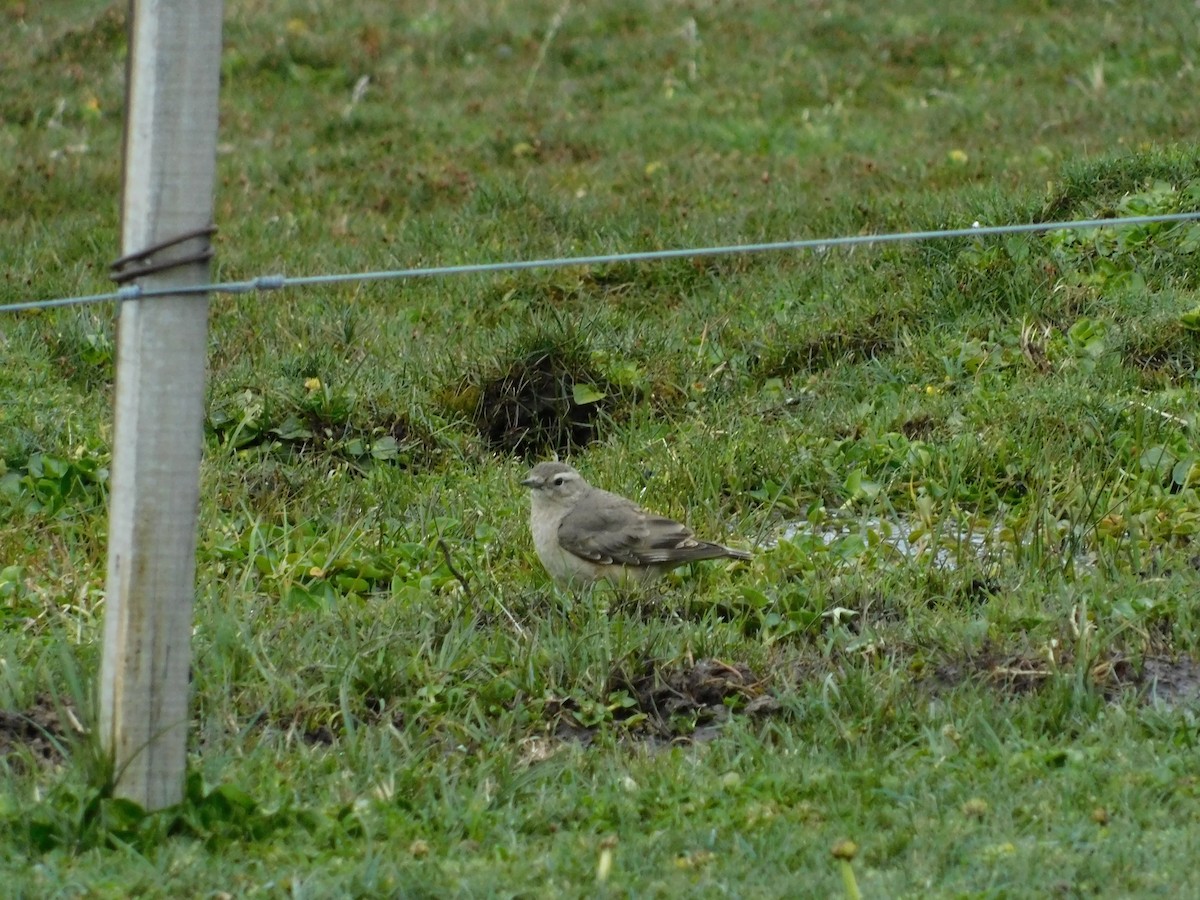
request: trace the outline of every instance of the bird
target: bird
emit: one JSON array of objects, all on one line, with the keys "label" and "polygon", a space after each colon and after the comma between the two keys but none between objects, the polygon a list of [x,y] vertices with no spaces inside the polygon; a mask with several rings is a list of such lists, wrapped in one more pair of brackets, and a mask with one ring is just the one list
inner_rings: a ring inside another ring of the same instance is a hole
[{"label": "bird", "polygon": [[531,491],[530,525],[536,554],[555,582],[565,587],[579,587],[604,581],[620,587],[646,586],[673,568],[691,561],[722,558],[750,560],[752,553],[696,538],[690,528],[669,518],[646,511],[631,500],[590,485],[572,466],[556,461],[539,462],[520,483]]}]

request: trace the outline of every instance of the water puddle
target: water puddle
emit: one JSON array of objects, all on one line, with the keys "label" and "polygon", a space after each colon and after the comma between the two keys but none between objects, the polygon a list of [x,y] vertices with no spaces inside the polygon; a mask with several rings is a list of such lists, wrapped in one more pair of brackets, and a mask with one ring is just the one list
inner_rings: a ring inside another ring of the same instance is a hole
[{"label": "water puddle", "polygon": [[1069,520],[1044,520],[1036,535],[1023,527],[1016,532],[1005,520],[1002,511],[994,518],[929,521],[899,516],[893,519],[874,517],[856,518],[843,513],[818,510],[806,519],[785,523],[774,538],[762,545],[766,550],[785,542],[808,554],[823,554],[823,558],[846,565],[868,562],[916,563],[947,570],[996,566],[1026,559],[1054,559],[1065,568],[1077,572],[1095,570],[1098,560],[1096,551]]},{"label": "water puddle", "polygon": [[1012,552],[1011,540],[999,525],[976,526],[942,522],[932,525],[902,519],[890,520],[874,517],[862,519],[842,519],[831,517],[818,521],[799,521],[786,524],[779,533],[777,540],[822,549],[833,557],[849,562],[866,554],[892,556],[899,560],[930,563],[938,568],[955,569],[964,565],[995,562],[1006,552]]}]

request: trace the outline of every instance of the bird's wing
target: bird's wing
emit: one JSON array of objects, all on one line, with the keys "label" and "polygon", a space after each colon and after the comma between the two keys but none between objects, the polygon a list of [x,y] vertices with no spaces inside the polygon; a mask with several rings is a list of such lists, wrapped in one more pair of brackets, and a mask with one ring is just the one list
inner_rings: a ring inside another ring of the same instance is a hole
[{"label": "bird's wing", "polygon": [[648,513],[629,500],[604,491],[597,490],[564,517],[559,528],[559,543],[564,550],[594,563],[638,566],[682,563],[688,561],[731,555],[731,551],[720,545],[696,540],[691,530],[684,525],[668,518]]}]

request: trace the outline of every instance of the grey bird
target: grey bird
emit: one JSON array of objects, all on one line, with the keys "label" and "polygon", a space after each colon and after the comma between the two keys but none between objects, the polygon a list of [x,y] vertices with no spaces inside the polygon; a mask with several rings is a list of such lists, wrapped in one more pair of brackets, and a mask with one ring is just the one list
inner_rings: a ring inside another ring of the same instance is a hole
[{"label": "grey bird", "polygon": [[569,586],[581,586],[605,580],[623,587],[649,583],[669,570],[690,561],[721,558],[751,560],[751,553],[695,538],[693,532],[682,523],[648,512],[624,497],[590,486],[576,470],[562,462],[541,462],[520,482],[531,490],[531,529],[535,550],[544,567],[556,582]]}]

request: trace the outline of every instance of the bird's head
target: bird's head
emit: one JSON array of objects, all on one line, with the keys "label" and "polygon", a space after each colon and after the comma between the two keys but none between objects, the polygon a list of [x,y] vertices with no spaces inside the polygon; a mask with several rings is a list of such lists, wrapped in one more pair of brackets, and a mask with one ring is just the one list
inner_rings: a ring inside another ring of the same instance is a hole
[{"label": "bird's head", "polygon": [[530,489],[535,503],[543,502],[570,507],[589,489],[587,483],[577,471],[567,464],[559,462],[542,462],[535,466],[521,483]]}]

